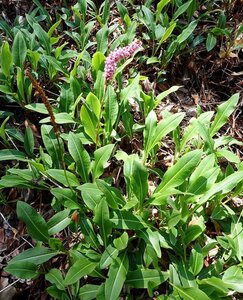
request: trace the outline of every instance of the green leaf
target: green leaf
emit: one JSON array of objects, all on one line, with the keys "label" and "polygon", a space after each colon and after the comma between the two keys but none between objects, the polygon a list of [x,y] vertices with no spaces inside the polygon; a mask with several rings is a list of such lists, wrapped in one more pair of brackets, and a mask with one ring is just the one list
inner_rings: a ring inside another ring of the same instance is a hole
[{"label": "green leaf", "polygon": [[100,106],[100,102],[97,97],[93,94],[91,93],[90,92],[86,98],[86,102],[82,105],[80,113],[80,118],[83,124],[85,132],[93,141],[95,143],[98,135],[98,128],[97,128],[100,116],[100,111],[101,107]]},{"label": "green leaf", "polygon": [[145,242],[150,244],[153,248],[156,253],[156,254],[160,259],[161,257],[161,251],[160,240],[159,233],[155,231],[153,231],[149,228],[145,230],[139,230],[138,232],[138,236],[142,238]]},{"label": "green leaf", "polygon": [[18,31],[15,37],[13,42],[12,51],[13,63],[17,66],[21,68],[23,68],[24,63],[27,53],[27,49],[25,39],[23,33],[20,31]]},{"label": "green leaf", "polygon": [[177,36],[176,42],[180,44],[182,43],[190,36],[197,26],[198,22],[199,21],[195,20],[193,21],[187,26],[186,27],[182,32],[181,34]]},{"label": "green leaf", "polygon": [[109,84],[106,90],[104,107],[105,111],[104,110],[104,115],[106,132],[108,132],[110,136],[111,134],[113,125],[114,125],[117,119],[119,106],[118,103],[116,94],[114,88],[110,85]]},{"label": "green leaf", "polygon": [[110,13],[110,2],[109,0],[105,0],[102,13],[102,24],[107,24],[109,19]]},{"label": "green leaf", "polygon": [[113,214],[111,221],[113,224],[115,228],[124,229],[136,230],[141,229],[147,227],[147,226],[140,216],[135,215],[132,213],[128,211],[114,211]]},{"label": "green leaf", "polygon": [[189,271],[191,271],[195,277],[202,269],[204,264],[204,256],[203,256],[201,247],[200,247],[197,243],[191,251],[190,257],[190,261],[189,265],[190,265]]},{"label": "green leaf", "polygon": [[98,31],[96,35],[97,45],[97,53],[98,51],[104,54],[107,50],[108,42],[109,29],[108,29],[107,25],[105,25]]},{"label": "green leaf", "polygon": [[113,243],[116,248],[120,251],[126,248],[128,243],[128,239],[129,237],[127,233],[128,232],[123,232],[123,233],[120,237],[113,240]]},{"label": "green leaf", "polygon": [[128,272],[127,277],[125,283],[126,284],[131,287],[139,289],[140,288],[148,288],[149,283],[152,282],[154,286],[155,287],[159,285],[167,280],[169,276],[169,272],[162,272],[158,270],[152,269],[136,269],[138,270]]},{"label": "green leaf", "polygon": [[170,1],[171,0],[162,0],[157,4],[156,11],[156,23],[157,23],[161,15],[161,13],[163,9]]},{"label": "green leaf", "polygon": [[204,230],[205,229],[198,225],[191,225],[190,227],[189,225],[185,233],[184,243],[187,245],[191,242],[195,240],[202,234]]},{"label": "green leaf", "polygon": [[50,169],[46,171],[48,175],[54,179],[56,181],[62,184],[67,187],[71,186],[76,186],[80,185],[80,183],[76,176],[72,173],[68,171],[59,169]]},{"label": "green leaf", "polygon": [[213,122],[210,128],[210,135],[213,136],[217,133],[222,126],[226,123],[229,116],[230,116],[237,106],[239,98],[239,93],[235,93],[237,94],[232,95],[227,101],[222,104],[218,106],[217,112]]},{"label": "green leaf", "polygon": [[103,195],[103,194],[100,190],[95,183],[87,183],[82,185],[77,188],[78,189],[82,192],[81,193],[83,200],[87,206],[87,207],[93,211],[95,207],[100,201]]},{"label": "green leaf", "polygon": [[79,294],[79,299],[86,300],[98,299],[96,297],[96,295],[98,290],[100,286],[99,285],[87,284],[83,286],[79,289],[78,296]]},{"label": "green leaf", "polygon": [[99,189],[104,195],[109,206],[114,209],[118,209],[118,206],[119,204],[123,206],[126,203],[120,191],[121,190],[115,189],[117,188],[112,187],[103,180],[96,180],[96,183]]},{"label": "green leaf", "polygon": [[167,117],[160,122],[159,122],[157,126],[154,134],[153,137],[150,138],[151,143],[147,145],[147,152],[150,152],[156,145],[160,143],[162,138],[175,129],[180,123],[184,117],[186,115],[183,113],[177,113]]},{"label": "green leaf", "polygon": [[35,264],[28,262],[24,262],[18,261],[8,265],[4,270],[9,273],[19,278],[26,279],[32,279],[36,277],[37,277],[38,273],[36,269],[37,268]]},{"label": "green leaf", "polygon": [[241,162],[241,160],[237,155],[230,151],[226,149],[221,149],[216,152],[217,157],[221,158],[222,157],[226,158],[229,162],[235,163],[237,164]]},{"label": "green leaf", "polygon": [[182,287],[174,285],[173,286],[183,300],[193,300],[197,299],[204,300],[210,300],[210,298],[202,291],[197,288],[191,287]]},{"label": "green leaf", "polygon": [[202,155],[202,151],[200,150],[195,150],[186,154],[179,159],[176,164],[169,168],[164,175],[163,179],[160,185],[156,188],[156,193],[162,193],[167,189],[174,188],[180,186],[192,172],[200,161]]},{"label": "green leaf", "polygon": [[112,153],[114,146],[114,144],[109,144],[97,149],[94,153],[94,161],[91,168],[92,170],[92,174],[93,180],[94,180],[100,177],[103,173],[103,172],[107,165],[107,163]]},{"label": "green leaf", "polygon": [[69,217],[70,211],[68,208],[57,213],[49,219],[47,223],[49,236],[57,233],[61,231],[69,225],[71,221],[71,218]]},{"label": "green leaf", "polygon": [[47,242],[49,238],[48,230],[47,225],[44,219],[41,215],[36,212],[36,210],[26,203],[18,200],[17,205],[17,215],[19,219],[23,221],[26,225],[27,226],[27,230],[31,237],[36,240],[39,241]]},{"label": "green leaf", "polygon": [[81,232],[82,232],[84,236],[86,241],[95,249],[99,248],[100,244],[98,240],[97,236],[94,231],[92,224],[90,220],[86,218],[81,218],[80,221],[80,226]]},{"label": "green leaf", "polygon": [[196,119],[192,118],[191,121],[191,122],[186,128],[183,135],[180,146],[182,151],[185,147],[187,142],[195,137],[197,137],[198,133],[198,121],[202,123],[206,126],[208,125],[210,121],[213,116],[214,112],[213,111],[209,111],[204,113],[203,113]]},{"label": "green leaf", "polygon": [[188,1],[182,5],[180,5],[180,6],[173,15],[173,19],[175,20],[176,19],[187,10],[187,9],[190,5],[192,1],[193,0],[190,0]]},{"label": "green leaf", "polygon": [[137,91],[139,84],[139,77],[140,75],[138,74],[127,87],[123,88],[120,94],[120,100],[124,108],[127,104],[131,97],[134,97],[137,92]]},{"label": "green leaf", "polygon": [[[212,288],[220,295],[224,295],[226,296],[229,290],[228,287],[228,285],[226,284],[219,278],[212,276],[213,277],[203,279],[201,280],[197,280],[200,288],[200,285],[207,286],[211,287]],[[194,298],[192,299],[194,300]],[[198,299],[200,299],[199,297]]]},{"label": "green leaf", "polygon": [[44,104],[45,103],[30,103],[32,104],[25,105],[25,108],[29,109],[29,110],[37,112],[43,114],[48,114],[48,112]]},{"label": "green leaf", "polygon": [[111,265],[109,269],[108,276],[108,278],[105,283],[105,299],[108,300],[116,300],[118,299],[124,283],[125,281],[129,263],[128,258],[125,251],[121,256],[116,258]]},{"label": "green leaf", "polygon": [[[64,112],[60,113],[56,113],[54,114],[55,118],[55,122],[58,124],[71,124],[76,123],[70,115],[71,114],[65,113],[67,112]],[[47,123],[47,122],[51,122],[51,121],[50,117],[47,117],[45,118],[41,120],[40,119],[40,124]]]},{"label": "green leaf", "polygon": [[230,289],[231,289],[239,293],[243,293],[243,273],[241,268],[237,266],[231,266],[225,271],[222,279],[224,283],[228,285]]},{"label": "green leaf", "polygon": [[34,22],[33,27],[32,25],[35,34],[39,40],[41,45],[43,45],[45,50],[46,50],[46,52],[49,56],[51,53],[51,44],[50,39],[48,35],[39,24],[35,23]]},{"label": "green leaf", "polygon": [[216,45],[217,41],[216,37],[212,34],[210,33],[209,32],[206,40],[206,48],[208,52],[212,50]]},{"label": "green leaf", "polygon": [[95,222],[98,226],[99,224],[100,232],[101,236],[104,242],[105,249],[107,247],[107,243],[108,237],[111,233],[112,229],[112,225],[110,221],[109,210],[107,203],[103,197],[101,200],[95,208],[94,213],[94,224]]},{"label": "green leaf", "polygon": [[32,129],[29,127],[27,127],[25,131],[24,142],[24,146],[25,150],[28,155],[32,156],[34,151],[34,137]]},{"label": "green leaf", "polygon": [[80,207],[78,203],[77,202],[77,196],[71,189],[59,188],[52,188],[50,191],[58,201],[59,202],[70,209],[79,209]]},{"label": "green leaf", "polygon": [[152,109],[147,116],[145,122],[144,137],[144,149],[146,154],[150,153],[149,152],[150,145],[153,143],[154,138],[157,125],[157,119],[156,114]]},{"label": "green leaf", "polygon": [[129,191],[129,195],[131,198],[131,193],[132,193],[136,196],[140,203],[140,205],[142,205],[148,192],[148,171],[143,165],[136,155],[129,155],[127,159],[124,164],[124,175],[126,183],[127,189]]},{"label": "green leaf", "polygon": [[65,290],[65,286],[63,282],[64,281],[62,275],[61,271],[58,269],[52,268],[54,269],[52,269],[45,275],[45,279],[55,285],[57,288],[61,290]]},{"label": "green leaf", "polygon": [[59,253],[55,251],[55,252],[47,248],[43,247],[34,247],[36,248],[32,248],[28,249],[14,257],[10,262],[11,263],[17,262],[20,261],[24,263],[27,262],[31,263],[35,265],[39,265],[47,261],[58,254]]},{"label": "green leaf", "polygon": [[107,247],[103,253],[100,260],[100,269],[104,269],[107,268],[118,255],[119,254],[119,250],[111,244],[107,246]]},{"label": "green leaf", "polygon": [[93,271],[97,265],[97,263],[89,261],[87,258],[79,258],[69,269],[65,278],[64,283],[66,286],[69,285],[73,284],[86,275],[88,275],[93,272]]},{"label": "green leaf", "polygon": [[12,90],[9,86],[5,85],[0,85],[0,92],[4,93],[5,94],[14,95],[15,94],[16,96],[15,92],[14,94]]},{"label": "green leaf", "polygon": [[102,71],[104,70],[104,66],[105,58],[104,54],[100,52],[96,52],[96,54],[95,52],[92,58],[92,67],[93,71],[97,74],[97,73],[99,70]]},{"label": "green leaf", "polygon": [[190,185],[193,185],[198,178],[204,176],[205,172],[213,168],[213,167],[215,163],[215,155],[213,154],[209,154],[211,155],[206,156],[195,169],[194,171],[190,177],[189,181]]},{"label": "green leaf", "polygon": [[2,149],[4,150],[0,150],[0,161],[13,160],[19,160],[24,161],[26,160],[25,155],[23,152],[17,150],[11,149]]},{"label": "green leaf", "polygon": [[221,194],[225,194],[231,191],[236,185],[242,181],[243,181],[243,171],[236,171],[236,172],[226,177],[226,178],[219,182],[214,184],[212,188],[210,189],[198,200],[197,205],[196,207],[200,206],[206,202],[214,195],[220,192]]},{"label": "green leaf", "polygon": [[6,41],[5,41],[2,47],[1,52],[1,68],[3,73],[6,78],[9,78],[10,76],[10,71],[12,67],[12,55],[10,50],[9,43]]},{"label": "green leaf", "polygon": [[90,158],[88,153],[84,148],[82,143],[81,140],[78,135],[73,133],[74,132],[69,132],[68,139],[68,148],[69,152],[74,160],[76,164],[78,173],[79,173],[82,179],[85,183],[89,181],[90,163],[91,163]]},{"label": "green leaf", "polygon": [[[168,39],[171,35],[176,26],[176,22],[172,22],[168,28],[166,30],[162,36],[157,46],[156,51],[157,52],[162,43]],[[170,93],[171,93],[170,91],[167,95]]]},{"label": "green leaf", "polygon": [[60,164],[62,160],[63,146],[63,144],[61,140],[58,141],[53,129],[54,128],[50,125],[42,125],[41,128],[41,133],[43,141],[43,142],[48,153],[51,157],[53,162],[54,167],[59,168]]}]

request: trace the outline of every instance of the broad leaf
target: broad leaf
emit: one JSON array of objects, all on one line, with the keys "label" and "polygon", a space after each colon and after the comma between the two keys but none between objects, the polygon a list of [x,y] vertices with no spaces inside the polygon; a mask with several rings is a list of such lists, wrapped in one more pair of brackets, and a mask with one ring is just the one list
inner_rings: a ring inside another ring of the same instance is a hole
[{"label": "broad leaf", "polygon": [[36,277],[37,277],[38,273],[36,269],[37,269],[36,265],[32,263],[28,262],[24,262],[19,261],[12,263],[8,264],[8,266],[4,268],[5,271],[19,278],[26,279],[32,279]]},{"label": "broad leaf", "polygon": [[79,299],[86,300],[98,299],[96,297],[96,295],[100,286],[98,285],[91,284],[87,284],[83,286],[79,289],[78,296],[79,294]]},{"label": "broad leaf", "polygon": [[50,169],[46,171],[48,175],[58,182],[62,184],[67,187],[71,186],[78,186],[80,183],[76,176],[72,173],[68,171],[59,169]]},{"label": "broad leaf", "polygon": [[28,232],[32,238],[38,241],[48,242],[49,237],[47,225],[44,219],[41,215],[36,212],[36,210],[26,203],[18,200],[17,205],[17,214],[18,218],[24,222],[26,224]]},{"label": "broad leaf", "polygon": [[86,275],[89,275],[94,270],[97,265],[97,263],[89,261],[87,258],[79,258],[69,269],[65,278],[64,282],[65,286],[70,285],[76,282],[81,278]]},{"label": "broad leaf", "polygon": [[45,275],[45,279],[55,285],[57,288],[61,290],[65,290],[65,286],[63,282],[64,281],[62,275],[61,271],[58,269],[52,268],[54,269],[52,269]]},{"label": "broad leaf", "polygon": [[63,210],[55,214],[47,223],[48,229],[48,233],[51,235],[55,234],[61,231],[69,225],[71,221],[71,218],[69,217],[70,211],[69,209],[65,209],[67,210]]},{"label": "broad leaf", "polygon": [[31,248],[19,254],[13,258],[10,262],[11,263],[17,262],[17,261],[33,263],[33,264],[38,265],[43,263],[47,261],[58,254],[58,252],[50,250],[50,249],[43,247],[34,247],[36,248]]},{"label": "broad leaf", "polygon": [[164,175],[162,182],[158,187],[156,190],[156,193],[160,192],[161,193],[167,189],[174,188],[180,186],[192,172],[200,161],[202,155],[202,151],[200,150],[195,150],[186,154],[178,160],[176,164],[168,169]]},{"label": "broad leaf", "polygon": [[94,181],[96,179],[99,178],[103,173],[105,167],[106,169],[107,163],[110,157],[114,147],[114,144],[109,144],[97,149],[94,153],[94,161],[92,164],[92,175]]},{"label": "broad leaf", "polygon": [[27,49],[24,35],[23,34],[21,31],[18,31],[14,39],[12,49],[13,63],[17,66],[21,68],[23,68],[23,65],[26,57],[27,51]]},{"label": "broad leaf", "polygon": [[191,287],[182,287],[173,285],[173,286],[183,300],[193,300],[197,299],[204,300],[210,300],[210,298],[204,292],[197,288]]},{"label": "broad leaf", "polygon": [[169,276],[169,272],[162,272],[158,270],[152,269],[139,269],[137,270],[128,272],[125,284],[134,288],[148,288],[149,283],[153,282],[154,287],[158,286],[159,285],[167,280]]}]

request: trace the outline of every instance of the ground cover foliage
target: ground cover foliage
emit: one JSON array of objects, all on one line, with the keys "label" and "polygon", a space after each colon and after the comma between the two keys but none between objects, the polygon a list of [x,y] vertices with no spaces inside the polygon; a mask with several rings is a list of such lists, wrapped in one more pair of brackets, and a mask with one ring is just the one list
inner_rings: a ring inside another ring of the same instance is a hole
[{"label": "ground cover foliage", "polygon": [[[31,5],[24,1],[16,16],[6,3],[1,3],[3,12],[0,21],[0,83],[1,119],[0,134],[1,244],[1,285],[4,290],[3,279],[7,279],[6,287],[15,281],[14,299],[108,299],[241,299],[243,292],[243,273],[242,266],[243,244],[242,203],[243,186],[242,139],[242,119],[240,94],[242,85],[240,66],[243,27],[240,23],[242,12],[238,1],[184,1],[174,0],[148,1],[115,1],[41,2],[34,0]],[[118,64],[111,68],[107,76],[107,61]]]}]

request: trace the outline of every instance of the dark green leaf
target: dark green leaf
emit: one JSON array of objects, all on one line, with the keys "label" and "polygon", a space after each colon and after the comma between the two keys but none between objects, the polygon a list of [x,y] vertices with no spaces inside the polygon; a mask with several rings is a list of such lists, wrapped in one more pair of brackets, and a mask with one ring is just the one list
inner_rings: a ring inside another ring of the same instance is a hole
[{"label": "dark green leaf", "polygon": [[36,277],[37,277],[38,273],[36,269],[37,268],[35,264],[28,262],[24,262],[18,261],[8,265],[4,270],[9,273],[19,278],[26,279],[32,279]]},{"label": "dark green leaf", "polygon": [[44,219],[41,215],[36,212],[36,210],[26,203],[18,200],[17,205],[17,214],[18,218],[24,222],[27,226],[28,233],[30,234],[32,238],[38,241],[48,242],[49,237],[47,225]]},{"label": "dark green leaf", "polygon": [[70,285],[76,282],[81,278],[86,275],[89,275],[94,270],[97,265],[97,263],[89,261],[88,259],[84,258],[80,258],[70,267],[65,278],[64,283],[66,285]]}]

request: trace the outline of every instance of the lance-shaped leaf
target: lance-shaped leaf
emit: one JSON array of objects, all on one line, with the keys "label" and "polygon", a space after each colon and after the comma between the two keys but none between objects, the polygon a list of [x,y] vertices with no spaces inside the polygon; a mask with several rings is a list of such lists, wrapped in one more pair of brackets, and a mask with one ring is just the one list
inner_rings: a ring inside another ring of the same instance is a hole
[{"label": "lance-shaped leaf", "polygon": [[111,155],[112,151],[114,147],[114,144],[109,144],[97,149],[94,153],[94,162],[92,162],[92,174],[93,180],[94,180],[100,177],[103,173],[104,169],[107,165],[107,163]]},{"label": "lance-shaped leaf", "polygon": [[147,227],[146,223],[143,220],[140,216],[135,215],[131,212],[127,211],[114,211],[113,214],[113,216],[111,220],[112,223],[115,228],[124,229],[136,230],[141,229]]},{"label": "lance-shaped leaf", "polygon": [[99,124],[100,112],[101,108],[99,99],[92,93],[91,92],[87,95],[85,103],[82,106],[80,113],[80,117],[84,127],[84,129],[87,135],[95,142],[98,134],[97,130],[98,122]]},{"label": "lance-shaped leaf", "polygon": [[232,95],[229,100],[218,106],[217,112],[213,122],[210,128],[210,135],[213,136],[217,133],[222,126],[226,123],[228,118],[235,109],[238,103],[239,97],[239,93],[235,93],[237,94]]},{"label": "lance-shaped leaf", "polygon": [[14,39],[12,49],[13,63],[17,66],[21,68],[23,68],[23,65],[26,57],[27,51],[27,50],[24,34],[20,31],[19,30]]},{"label": "lance-shaped leaf", "polygon": [[62,275],[61,271],[58,269],[52,268],[54,269],[52,269],[45,275],[45,279],[55,285],[56,285],[57,288],[61,290],[65,290],[65,286],[63,282],[64,281]]},{"label": "lance-shaped leaf", "polygon": [[152,125],[150,120],[147,124],[147,132],[149,128],[152,134],[153,132],[153,136],[149,137],[149,143],[146,144],[146,152],[149,153],[156,145],[160,143],[162,138],[172,131],[176,129],[176,128],[180,123],[186,114],[182,113],[177,113],[172,115],[171,115],[162,120],[156,127],[156,130],[152,129],[153,127],[154,121],[153,121]]},{"label": "lance-shaped leaf", "polygon": [[129,262],[127,257],[126,252],[121,255],[121,256],[116,258],[112,264],[109,269],[108,276],[108,278],[105,283],[105,299],[108,300],[116,300],[118,299],[127,275]]},{"label": "lance-shaped leaf", "polygon": [[71,221],[71,218],[69,217],[70,211],[68,208],[57,213],[53,216],[51,218],[47,223],[48,229],[48,233],[51,235],[55,234],[61,231],[69,225]]},{"label": "lance-shaped leaf", "polygon": [[110,221],[109,210],[108,205],[105,199],[103,198],[98,204],[95,208],[94,213],[95,213],[94,217],[94,221],[98,226],[99,224],[100,232],[104,242],[104,246],[107,247],[107,241],[108,237],[112,230],[112,224]]},{"label": "lance-shaped leaf", "polygon": [[31,279],[37,277],[38,274],[36,265],[32,263],[28,262],[16,261],[18,262],[11,263],[5,268],[3,269],[7,272],[19,278],[26,279]]},{"label": "lance-shaped leaf", "polygon": [[173,285],[174,288],[182,299],[187,300],[193,300],[197,299],[204,300],[209,300],[212,299],[208,297],[204,292],[197,288],[193,287],[185,287],[177,286]]},{"label": "lance-shaped leaf", "polygon": [[148,192],[148,171],[143,165],[136,155],[129,155],[124,164],[124,174],[126,182],[126,184],[129,196],[131,197],[131,194],[134,194],[140,202],[141,206]]},{"label": "lance-shaped leaf", "polygon": [[103,253],[100,260],[100,268],[103,269],[107,268],[118,255],[119,254],[119,250],[111,244],[107,246],[107,247]]},{"label": "lance-shaped leaf", "polygon": [[24,222],[26,224],[28,232],[34,240],[40,241],[47,242],[49,238],[48,229],[47,224],[42,216],[36,212],[36,210],[26,203],[18,200],[17,205],[17,214],[18,218]]},{"label": "lance-shaped leaf", "polygon": [[93,271],[97,265],[97,263],[91,261],[86,258],[79,258],[70,268],[68,271],[64,281],[65,286],[66,285],[70,285],[76,282],[81,278],[86,275],[88,275],[93,272]]},{"label": "lance-shaped leaf", "polygon": [[220,192],[223,194],[224,194],[230,191],[239,183],[243,181],[243,171],[236,171],[236,172],[228,176],[223,180],[219,182],[214,184],[212,188],[207,191],[199,200],[197,203],[197,207],[201,206],[203,204],[209,200],[212,196]]},{"label": "lance-shaped leaf", "polygon": [[186,154],[178,160],[176,164],[169,168],[164,175],[163,179],[160,185],[156,188],[156,193],[160,192],[161,193],[166,190],[180,186],[192,172],[200,161],[202,155],[202,151],[200,150],[195,150]]},{"label": "lance-shaped leaf", "polygon": [[70,131],[68,138],[68,146],[69,152],[74,160],[77,166],[78,173],[79,173],[82,179],[85,183],[89,181],[90,163],[90,158],[88,153],[84,148],[82,143],[78,135],[71,132]]},{"label": "lance-shaped leaf", "polygon": [[49,125],[42,125],[41,128],[41,133],[43,141],[43,142],[48,153],[51,157],[53,162],[54,167],[59,168],[60,164],[60,163],[62,160],[62,155],[64,148],[62,141],[62,140],[59,139],[59,143],[53,129],[53,127]]},{"label": "lance-shaped leaf", "polygon": [[51,258],[57,255],[58,253],[57,251],[53,251],[47,248],[43,247],[34,247],[36,248],[31,248],[19,254],[12,259],[10,263],[13,263],[18,261],[25,262],[34,263],[32,264],[38,265],[43,263],[47,261]]},{"label": "lance-shaped leaf", "polygon": [[148,288],[150,282],[152,282],[154,286],[154,287],[159,285],[167,280],[169,276],[169,272],[162,272],[158,270],[152,269],[136,269],[138,270],[128,272],[127,277],[125,283],[126,284],[132,287],[137,288]]}]

